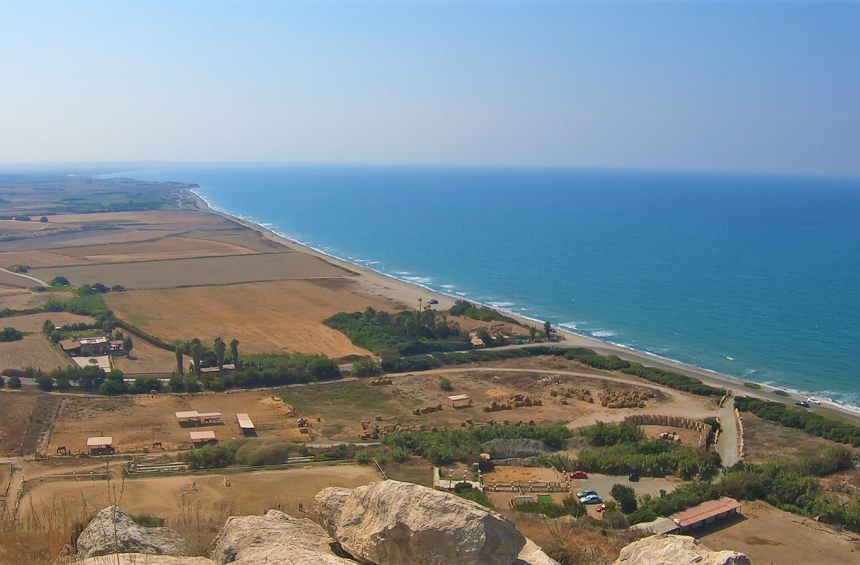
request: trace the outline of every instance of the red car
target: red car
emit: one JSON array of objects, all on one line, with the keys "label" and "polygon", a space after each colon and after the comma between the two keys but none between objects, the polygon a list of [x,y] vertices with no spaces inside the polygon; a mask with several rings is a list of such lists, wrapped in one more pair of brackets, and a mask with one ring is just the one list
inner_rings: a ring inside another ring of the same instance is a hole
[{"label": "red car", "polygon": [[572,479],[588,479],[588,478],[587,474],[583,471],[576,471],[570,473],[569,476]]},{"label": "red car", "polygon": [[606,510],[606,506],[604,504],[600,504],[594,508],[598,512],[603,512]]}]

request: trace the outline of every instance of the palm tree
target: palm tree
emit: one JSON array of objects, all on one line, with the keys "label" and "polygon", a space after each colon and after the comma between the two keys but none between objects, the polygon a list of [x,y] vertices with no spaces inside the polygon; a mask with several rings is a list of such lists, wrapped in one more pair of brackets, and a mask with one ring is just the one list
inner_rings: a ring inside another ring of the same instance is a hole
[{"label": "palm tree", "polygon": [[214,341],[214,350],[219,371],[223,369],[224,359],[226,349],[226,345],[221,337],[217,337]]},{"label": "palm tree", "polygon": [[546,336],[547,340],[549,340],[551,331],[551,323],[547,320],[544,324],[544,332]]},{"label": "palm tree", "polygon": [[184,374],[184,370],[183,355],[186,349],[186,345],[181,341],[175,341],[174,344],[177,367],[178,374]]},{"label": "palm tree", "polygon": [[204,354],[205,350],[204,346],[197,340],[193,340],[191,348],[191,353],[193,361],[194,367],[194,372],[198,374],[200,373],[202,355]]},{"label": "palm tree", "polygon": [[529,333],[531,341],[531,342],[535,342],[536,336],[538,330],[534,326],[530,326],[529,329]]},{"label": "palm tree", "polygon": [[233,359],[234,368],[237,370],[240,369],[239,355],[238,350],[239,341],[234,338],[230,344],[231,352]]}]

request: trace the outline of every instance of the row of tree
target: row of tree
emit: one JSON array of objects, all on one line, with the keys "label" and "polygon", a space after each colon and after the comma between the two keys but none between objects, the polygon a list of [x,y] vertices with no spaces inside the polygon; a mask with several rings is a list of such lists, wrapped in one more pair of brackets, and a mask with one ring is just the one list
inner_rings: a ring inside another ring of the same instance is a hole
[{"label": "row of tree", "polygon": [[[181,375],[185,373],[184,355],[190,355],[192,359],[192,369],[195,373],[199,374],[204,366],[216,366],[222,371],[226,361],[227,344],[220,336],[215,338],[212,348],[207,347],[197,338],[190,341],[177,341],[173,343],[176,360],[176,372]],[[241,362],[239,356],[239,341],[235,338],[230,342],[231,360],[236,370],[241,369]]]}]

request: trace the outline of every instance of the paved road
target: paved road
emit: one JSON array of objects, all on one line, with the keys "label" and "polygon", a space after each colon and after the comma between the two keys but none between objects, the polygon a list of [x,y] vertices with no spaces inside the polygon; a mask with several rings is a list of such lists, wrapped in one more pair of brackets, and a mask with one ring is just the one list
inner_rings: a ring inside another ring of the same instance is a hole
[{"label": "paved road", "polygon": [[37,285],[46,287],[49,286],[48,283],[37,278],[36,277],[21,273],[16,273],[8,270],[4,268],[0,268],[0,272],[3,272],[10,275],[15,276],[21,277],[27,279],[36,283]]}]

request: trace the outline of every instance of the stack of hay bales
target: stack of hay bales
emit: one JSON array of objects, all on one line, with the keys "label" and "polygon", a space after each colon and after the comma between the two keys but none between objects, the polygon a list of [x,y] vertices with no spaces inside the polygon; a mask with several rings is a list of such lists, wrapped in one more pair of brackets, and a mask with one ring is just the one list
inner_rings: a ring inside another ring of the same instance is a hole
[{"label": "stack of hay bales", "polygon": [[501,402],[495,400],[483,408],[483,412],[492,412],[504,410],[511,410],[515,408],[537,406],[542,406],[543,404],[542,400],[538,398],[533,398],[527,395],[519,394],[513,395],[503,402]]},{"label": "stack of hay bales", "polygon": [[598,395],[602,406],[613,409],[626,408],[641,408],[645,407],[645,402],[643,397],[638,391],[632,390],[605,390]]}]

